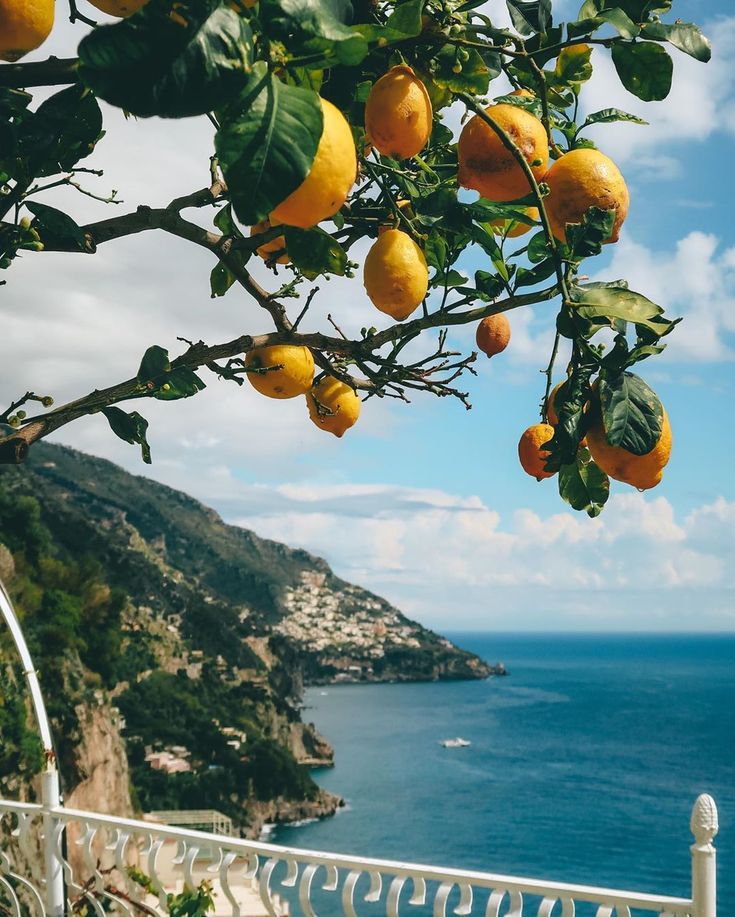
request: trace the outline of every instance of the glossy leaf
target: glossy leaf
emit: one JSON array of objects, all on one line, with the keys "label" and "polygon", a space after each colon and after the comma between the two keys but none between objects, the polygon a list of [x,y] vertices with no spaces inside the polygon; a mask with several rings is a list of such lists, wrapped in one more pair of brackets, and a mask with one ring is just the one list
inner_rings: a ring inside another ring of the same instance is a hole
[{"label": "glossy leaf", "polygon": [[176,400],[194,395],[206,387],[202,379],[193,371],[186,367],[174,367],[162,377],[159,377],[160,386],[153,392],[153,397],[159,400]]},{"label": "glossy leaf", "polygon": [[308,230],[285,226],[284,231],[287,251],[292,264],[308,279],[314,279],[322,274],[344,276],[348,263],[347,254],[341,245],[319,226]]},{"label": "glossy leaf", "polygon": [[628,122],[646,126],[648,122],[639,117],[616,108],[608,108],[589,114],[585,120],[580,129],[581,130],[588,126],[599,123]]},{"label": "glossy leaf", "polygon": [[[318,0],[260,0],[259,14],[269,36],[283,42],[289,47],[302,47],[306,50],[333,50],[340,63],[352,66],[358,64],[368,53],[368,43],[363,35],[348,26],[352,13],[351,4]],[[322,39],[325,43],[302,44],[311,39]]]},{"label": "glossy leaf", "polygon": [[80,251],[86,250],[86,239],[83,231],[71,217],[62,211],[36,201],[25,201],[24,205],[35,217],[31,225],[37,230],[43,241],[51,247],[57,245],[63,248],[70,245]]},{"label": "glossy leaf", "polygon": [[613,44],[611,52],[613,62],[621,82],[628,91],[644,101],[664,100],[668,95],[672,84],[673,64],[671,57],[661,46],[643,42],[627,44]]},{"label": "glossy leaf", "polygon": [[457,60],[457,49],[453,46],[445,45],[435,57],[436,69],[433,74],[433,81],[439,86],[455,92],[468,92],[476,94],[481,94],[487,92],[490,80],[493,76],[490,69],[477,50],[473,48],[468,50],[468,60],[461,62],[462,70],[456,74],[453,69]]},{"label": "glossy leaf", "polygon": [[283,84],[276,76],[268,72],[266,63],[258,63],[255,67],[249,84],[238,101],[228,111],[215,138],[215,149],[228,186],[233,207],[240,221],[249,226],[263,219],[303,182],[311,167],[323,129],[323,118],[319,96],[313,91]]},{"label": "glossy leaf", "polygon": [[581,317],[588,320],[595,326],[600,327],[604,326],[615,327],[618,320],[630,322],[653,333],[654,337],[661,337],[671,330],[674,323],[663,317],[663,309],[640,294],[620,286],[606,286],[594,284],[589,284],[573,288],[571,294],[575,303],[574,312]]},{"label": "glossy leaf", "polygon": [[592,518],[598,516],[602,511],[609,496],[610,486],[609,478],[592,459],[588,450],[581,446],[573,463],[563,464],[559,470],[558,479],[559,494],[574,510],[586,512]]},{"label": "glossy leaf", "polygon": [[78,48],[81,79],[106,101],[138,116],[187,117],[222,108],[238,94],[246,83],[253,59],[253,38],[247,19],[227,6],[221,6],[214,0],[150,0],[137,14],[114,24],[100,26],[83,38]]},{"label": "glossy leaf", "polygon": [[69,171],[81,160],[91,153],[102,134],[102,115],[96,99],[90,91],[81,85],[74,85],[56,93],[42,103],[22,131],[21,140],[24,152],[28,156],[34,176],[52,175],[62,171]]},{"label": "glossy leaf", "polygon": [[107,419],[113,432],[119,437],[130,444],[140,444],[142,457],[145,463],[151,464],[151,455],[147,437],[148,421],[136,411],[128,413],[114,406],[101,409]]},{"label": "glossy leaf", "polygon": [[552,17],[551,0],[506,0],[509,13],[514,26],[521,36],[529,36],[535,33],[546,33],[551,25]]},{"label": "glossy leaf", "polygon": [[647,39],[662,41],[667,41],[680,50],[701,62],[708,62],[711,58],[711,43],[695,24],[678,22],[671,24],[659,22],[653,22],[644,26],[640,36]]},{"label": "glossy leaf", "polygon": [[636,455],[645,455],[653,449],[661,436],[663,413],[663,406],[655,393],[641,378],[629,371],[610,378],[601,375],[599,386],[599,395],[606,440],[613,446],[618,446]]}]

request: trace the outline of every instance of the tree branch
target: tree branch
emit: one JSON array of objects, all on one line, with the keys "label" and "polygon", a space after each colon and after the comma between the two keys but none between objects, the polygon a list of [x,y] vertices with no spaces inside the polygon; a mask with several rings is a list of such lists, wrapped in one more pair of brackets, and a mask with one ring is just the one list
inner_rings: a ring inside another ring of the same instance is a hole
[{"label": "tree branch", "polygon": [[78,68],[79,62],[77,58],[70,58],[62,59],[54,57],[50,57],[44,61],[9,64],[0,64],[0,87],[9,88],[26,88],[31,87],[70,84],[78,82]]}]

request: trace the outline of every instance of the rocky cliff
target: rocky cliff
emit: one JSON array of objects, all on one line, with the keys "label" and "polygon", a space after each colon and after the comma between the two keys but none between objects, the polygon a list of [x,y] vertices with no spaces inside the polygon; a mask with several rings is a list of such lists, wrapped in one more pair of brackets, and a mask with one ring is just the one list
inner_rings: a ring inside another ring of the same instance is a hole
[{"label": "rocky cliff", "polygon": [[[25,468],[0,467],[0,560],[39,661],[47,693],[53,692],[52,714],[62,741],[61,757],[68,790],[75,805],[99,808],[104,797],[119,814],[134,808],[220,808],[232,817],[244,833],[255,833],[263,821],[328,814],[341,802],[315,786],[307,767],[332,763],[332,751],[325,739],[300,720],[299,709],[304,683],[487,677],[487,664],[405,617],[382,598],[338,578],[324,560],[226,524],[214,512],[181,492],[127,473],[108,462],[62,447],[38,444]],[[0,714],[0,743],[16,721]],[[5,769],[19,767],[6,754]],[[134,798],[127,797],[128,769]],[[166,767],[154,767],[166,755]]]}]

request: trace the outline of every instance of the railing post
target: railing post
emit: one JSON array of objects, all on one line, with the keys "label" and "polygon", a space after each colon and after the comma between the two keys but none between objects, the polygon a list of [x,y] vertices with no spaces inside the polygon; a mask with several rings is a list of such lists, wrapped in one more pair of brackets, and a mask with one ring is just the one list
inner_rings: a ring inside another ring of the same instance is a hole
[{"label": "railing post", "polygon": [[693,917],[717,917],[716,872],[716,850],[712,843],[719,829],[717,808],[713,798],[705,793],[697,798],[692,811],[690,826],[696,842],[691,846],[692,862],[692,885]]},{"label": "railing post", "polygon": [[43,808],[44,860],[44,871],[46,886],[46,917],[63,917],[65,909],[62,861],[57,843],[54,817],[51,811],[60,805],[59,772],[52,763],[41,775],[41,800]]}]

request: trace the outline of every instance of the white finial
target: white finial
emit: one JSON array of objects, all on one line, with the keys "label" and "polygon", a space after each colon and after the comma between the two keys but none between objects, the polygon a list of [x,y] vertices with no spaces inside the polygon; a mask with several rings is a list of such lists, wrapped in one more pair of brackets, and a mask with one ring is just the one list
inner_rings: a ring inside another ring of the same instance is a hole
[{"label": "white finial", "polygon": [[713,798],[707,794],[702,794],[697,799],[693,807],[690,824],[691,830],[698,844],[703,845],[710,844],[718,832],[719,827],[717,807]]}]

